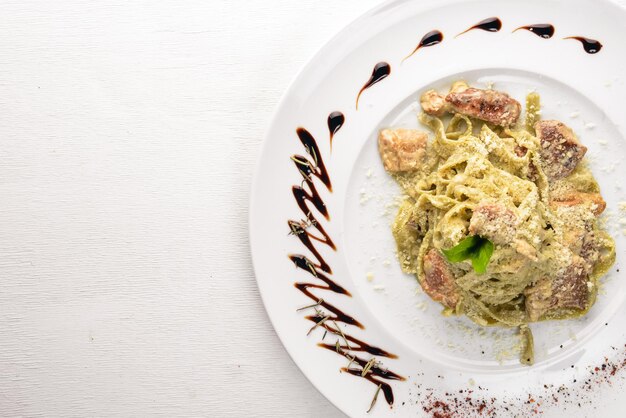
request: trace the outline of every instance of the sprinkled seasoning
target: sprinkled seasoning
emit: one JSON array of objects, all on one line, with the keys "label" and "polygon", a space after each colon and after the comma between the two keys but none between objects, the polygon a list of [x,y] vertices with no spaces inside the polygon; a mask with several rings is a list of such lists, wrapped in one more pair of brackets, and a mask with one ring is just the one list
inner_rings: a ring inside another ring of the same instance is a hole
[{"label": "sprinkled seasoning", "polygon": [[[620,381],[626,380],[626,373],[621,373],[626,367],[626,344],[621,347],[611,347],[612,353],[596,365],[586,368],[583,376],[573,377],[569,384],[565,385],[544,384],[542,390],[536,393],[528,393],[519,397],[501,398],[497,399],[489,395],[488,389],[480,386],[470,389],[460,389],[455,391],[439,392],[422,384],[416,384],[409,394],[411,398],[417,399],[410,402],[419,405],[429,418],[501,417],[518,416],[528,417],[541,416],[548,408],[558,408],[564,411],[574,411],[585,405],[593,405],[595,401],[593,395],[604,387],[610,386]],[[576,368],[573,364],[567,366],[565,370]]]}]

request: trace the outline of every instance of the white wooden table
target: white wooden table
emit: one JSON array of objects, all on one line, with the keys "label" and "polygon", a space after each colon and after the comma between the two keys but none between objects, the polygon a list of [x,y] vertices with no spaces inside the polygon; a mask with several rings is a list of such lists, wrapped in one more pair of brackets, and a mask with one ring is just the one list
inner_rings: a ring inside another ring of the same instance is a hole
[{"label": "white wooden table", "polygon": [[247,241],[247,219],[251,178],[263,137],[278,100],[300,67],[337,31],[380,0],[163,1],[40,1],[6,0],[1,2],[0,66],[0,416],[206,416],[329,417],[342,416],[301,374],[277,340],[257,293]]}]

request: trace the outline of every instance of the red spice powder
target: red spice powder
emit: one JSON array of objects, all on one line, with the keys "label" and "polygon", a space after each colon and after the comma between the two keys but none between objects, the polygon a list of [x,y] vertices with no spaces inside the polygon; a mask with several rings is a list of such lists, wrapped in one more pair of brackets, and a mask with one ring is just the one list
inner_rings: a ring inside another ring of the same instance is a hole
[{"label": "red spice powder", "polygon": [[519,415],[526,416],[538,416],[544,413],[542,408],[558,406],[564,410],[570,407],[578,409],[584,404],[592,404],[592,399],[589,395],[607,385],[612,385],[618,377],[623,379],[625,375],[618,373],[626,368],[626,344],[622,347],[611,347],[613,351],[611,359],[605,357],[602,364],[587,368],[586,377],[573,378],[571,384],[558,386],[552,385],[543,385],[543,390],[539,393],[529,393],[525,396],[520,398],[498,399],[491,397],[487,397],[488,389],[478,386],[478,391],[463,389],[437,394],[433,388],[423,388],[418,384],[418,394],[422,408],[431,418],[459,418],[503,416]]}]

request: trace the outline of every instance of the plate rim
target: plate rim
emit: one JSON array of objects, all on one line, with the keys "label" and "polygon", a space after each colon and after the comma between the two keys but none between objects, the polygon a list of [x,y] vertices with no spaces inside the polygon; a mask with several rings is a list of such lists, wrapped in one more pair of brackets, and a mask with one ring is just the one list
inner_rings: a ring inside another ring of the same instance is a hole
[{"label": "plate rim", "polygon": [[[348,416],[353,416],[350,411],[345,409],[336,402],[333,397],[328,395],[329,390],[325,390],[314,382],[305,372],[300,362],[291,351],[285,341],[286,336],[278,332],[275,319],[270,314],[268,309],[269,299],[269,291],[264,291],[260,283],[258,271],[260,262],[254,252],[254,242],[259,239],[254,232],[253,224],[254,208],[257,201],[261,198],[258,194],[262,162],[267,157],[270,134],[278,123],[279,116],[287,104],[287,100],[294,88],[311,68],[316,61],[326,53],[340,39],[347,35],[355,28],[386,9],[398,7],[413,0],[385,0],[376,6],[362,13],[343,26],[306,59],[294,74],[286,86],[272,112],[270,121],[264,130],[259,152],[255,161],[249,192],[248,217],[248,247],[256,285],[262,300],[265,315],[269,318],[273,331],[277,336],[283,348],[287,353],[292,362],[296,365],[298,370],[315,389],[332,405],[339,411]],[[421,14],[436,9],[452,6],[459,3],[467,3],[467,0],[443,0],[437,1],[432,0],[423,2],[417,14]],[[617,7],[626,13],[626,0],[594,0],[594,3]],[[547,0],[552,3],[562,3],[558,0]],[[516,0],[505,0],[503,2],[516,3]]]}]

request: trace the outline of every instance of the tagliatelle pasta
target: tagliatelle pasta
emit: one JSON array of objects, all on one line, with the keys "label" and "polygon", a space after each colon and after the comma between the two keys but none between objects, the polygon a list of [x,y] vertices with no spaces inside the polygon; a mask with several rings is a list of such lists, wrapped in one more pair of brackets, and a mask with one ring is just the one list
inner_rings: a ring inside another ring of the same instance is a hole
[{"label": "tagliatelle pasta", "polygon": [[[614,262],[615,250],[612,238],[598,226],[597,216],[605,209],[598,185],[584,162],[579,162],[587,149],[575,139],[570,129],[558,121],[540,121],[539,96],[533,93],[527,99],[525,127],[508,127],[496,126],[459,113],[448,119],[421,114],[419,119],[433,133],[434,139],[412,147],[405,142],[398,158],[417,157],[416,164],[397,163],[394,167],[412,167],[406,171],[390,170],[391,164],[384,160],[387,168],[407,195],[392,226],[402,270],[416,275],[426,293],[445,306],[444,314],[465,315],[479,325],[521,327],[528,347],[524,352],[524,362],[532,363],[532,335],[526,324],[542,320],[570,318],[586,314],[596,299],[598,280]],[[470,259],[450,261],[445,254],[471,236],[479,236],[494,246],[484,273],[478,272]],[[381,155],[394,152],[395,140],[402,141],[411,133],[386,130],[380,136]]]}]

